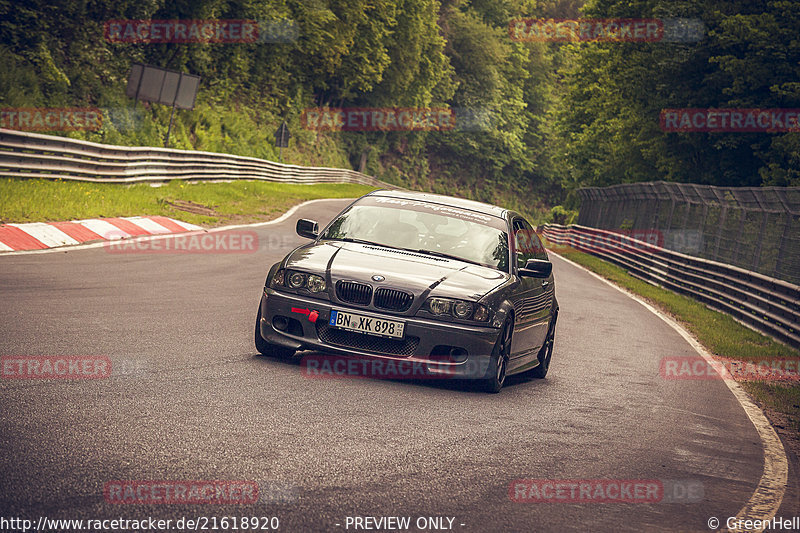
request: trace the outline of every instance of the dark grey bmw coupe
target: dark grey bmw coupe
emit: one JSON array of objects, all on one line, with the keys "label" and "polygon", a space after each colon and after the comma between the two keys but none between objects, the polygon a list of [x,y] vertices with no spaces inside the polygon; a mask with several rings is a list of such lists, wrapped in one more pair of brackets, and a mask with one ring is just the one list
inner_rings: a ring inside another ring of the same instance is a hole
[{"label": "dark grey bmw coupe", "polygon": [[551,263],[531,225],[518,213],[483,203],[439,195],[381,190],[363,196],[348,206],[320,232],[315,220],[297,220],[297,234],[313,240],[289,253],[283,260],[270,267],[256,319],[255,344],[261,354],[288,358],[304,348],[361,357],[414,362],[432,376],[480,379],[485,390],[498,393],[508,375],[524,372],[543,379],[550,365],[558,311]]}]

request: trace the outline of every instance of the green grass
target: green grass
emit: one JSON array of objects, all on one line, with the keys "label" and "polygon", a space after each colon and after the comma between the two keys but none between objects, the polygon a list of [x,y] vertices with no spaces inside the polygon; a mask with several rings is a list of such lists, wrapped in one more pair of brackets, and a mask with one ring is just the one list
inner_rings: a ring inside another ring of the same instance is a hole
[{"label": "green grass", "polygon": [[790,428],[800,433],[800,385],[784,385],[756,382],[745,382],[743,384],[746,390],[762,405],[768,406],[782,413],[787,416]]},{"label": "green grass", "polygon": [[[322,198],[349,198],[361,196],[375,188],[367,186],[347,184],[298,185],[258,181],[236,181],[229,183],[203,183],[191,184],[178,180],[174,180],[160,187],[152,187],[148,184],[103,184],[62,180],[2,178],[0,182],[0,223],[58,221],[89,218],[146,215],[161,215],[204,226],[215,226],[234,223],[246,223],[274,219],[292,206],[307,200]],[[169,205],[177,201],[192,202],[212,209],[213,213],[205,214],[191,213]]]},{"label": "green grass", "polygon": [[[547,243],[547,247],[560,255],[577,263],[622,287],[640,296],[651,304],[672,316],[694,335],[701,344],[714,355],[741,360],[768,360],[776,358],[789,358],[800,361],[800,351],[791,348],[742,325],[726,314],[711,309],[688,297],[648,283],[631,276],[622,268],[591,255],[577,251],[571,248]],[[800,384],[783,384],[747,381],[740,384],[763,406],[768,407],[786,415],[792,428],[800,430]]]}]

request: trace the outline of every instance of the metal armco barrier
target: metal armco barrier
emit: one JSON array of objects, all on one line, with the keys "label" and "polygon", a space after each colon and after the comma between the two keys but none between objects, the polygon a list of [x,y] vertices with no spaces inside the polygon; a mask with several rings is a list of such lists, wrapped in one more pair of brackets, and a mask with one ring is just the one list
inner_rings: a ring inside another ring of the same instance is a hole
[{"label": "metal armco barrier", "polygon": [[380,181],[372,177],[349,169],[288,165],[262,159],[218,153],[145,147],[129,147],[108,145],[54,136],[0,129],[0,177],[60,179],[108,183],[161,182],[175,179],[188,180],[221,179],[246,179],[308,184],[327,183],[353,183],[395,189],[399,188]]},{"label": "metal armco barrier", "polygon": [[577,225],[568,226],[545,225],[541,233],[552,243],[571,247],[598,257],[620,266],[639,279],[685,294],[715,309],[726,313],[753,328],[795,348],[800,348],[800,286],[737,267],[687,255],[655,246],[620,233]]}]

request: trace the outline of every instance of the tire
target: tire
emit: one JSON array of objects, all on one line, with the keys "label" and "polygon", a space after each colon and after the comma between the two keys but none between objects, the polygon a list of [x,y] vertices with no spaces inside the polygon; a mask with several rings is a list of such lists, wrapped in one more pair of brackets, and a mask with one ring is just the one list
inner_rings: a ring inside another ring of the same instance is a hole
[{"label": "tire", "polygon": [[505,381],[507,368],[510,355],[514,324],[512,316],[506,319],[500,334],[488,367],[485,375],[482,381],[482,387],[484,391],[491,393],[498,393],[502,388]]},{"label": "tire", "polygon": [[544,345],[541,348],[538,354],[539,365],[530,371],[530,376],[539,379],[544,379],[549,369],[553,350],[555,332],[557,317],[557,312],[553,316]]},{"label": "tire", "polygon": [[281,359],[289,359],[295,354],[295,350],[281,346],[276,345],[269,343],[262,337],[260,332],[261,308],[259,305],[255,327],[255,346],[261,355]]}]

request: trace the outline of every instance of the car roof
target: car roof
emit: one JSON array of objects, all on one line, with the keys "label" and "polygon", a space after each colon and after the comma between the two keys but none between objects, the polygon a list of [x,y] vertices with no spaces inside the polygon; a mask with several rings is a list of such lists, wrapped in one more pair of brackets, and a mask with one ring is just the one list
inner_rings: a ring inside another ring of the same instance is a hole
[{"label": "car roof", "polygon": [[371,192],[365,196],[376,196],[403,199],[415,200],[444,205],[465,209],[502,218],[506,218],[508,210],[497,206],[476,201],[444,195],[402,190],[384,190],[382,189]]}]

